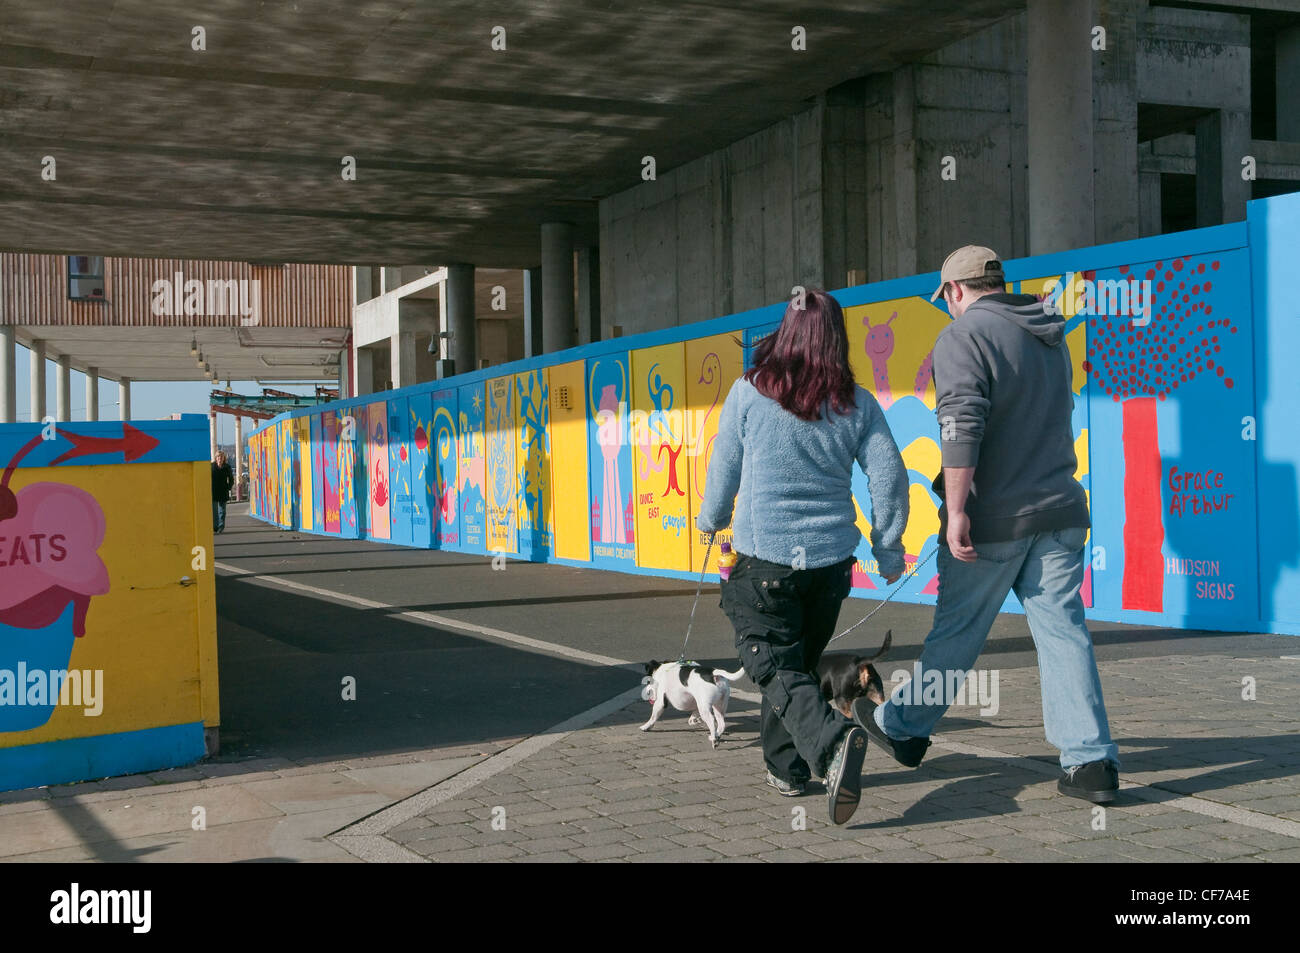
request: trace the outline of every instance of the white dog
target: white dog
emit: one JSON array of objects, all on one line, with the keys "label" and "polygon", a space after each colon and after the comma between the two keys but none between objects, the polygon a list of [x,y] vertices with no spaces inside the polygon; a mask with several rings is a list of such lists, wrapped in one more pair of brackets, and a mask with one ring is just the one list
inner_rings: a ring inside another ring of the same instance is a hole
[{"label": "white dog", "polygon": [[714,748],[725,730],[725,715],[730,695],[730,683],[744,676],[743,668],[729,673],[693,662],[677,663],[663,663],[653,660],[645,664],[647,674],[643,681],[642,698],[653,703],[651,718],[639,729],[647,732],[660,718],[668,701],[679,711],[692,712],[690,724],[701,723],[708,729],[711,743]]}]

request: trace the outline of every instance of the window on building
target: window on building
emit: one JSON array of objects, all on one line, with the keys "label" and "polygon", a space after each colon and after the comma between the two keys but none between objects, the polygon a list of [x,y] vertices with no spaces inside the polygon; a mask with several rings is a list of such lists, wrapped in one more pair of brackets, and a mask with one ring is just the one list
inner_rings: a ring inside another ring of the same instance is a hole
[{"label": "window on building", "polygon": [[100,256],[68,256],[68,298],[74,300],[102,300],[104,296],[104,258]]}]

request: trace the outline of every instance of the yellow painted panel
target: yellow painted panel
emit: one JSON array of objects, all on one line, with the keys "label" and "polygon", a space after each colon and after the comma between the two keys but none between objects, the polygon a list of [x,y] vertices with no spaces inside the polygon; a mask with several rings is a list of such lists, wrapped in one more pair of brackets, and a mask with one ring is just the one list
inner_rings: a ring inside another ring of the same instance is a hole
[{"label": "yellow painted panel", "polygon": [[311,470],[312,457],[310,435],[310,417],[294,418],[299,458],[299,471],[301,526],[304,530],[313,530],[313,506]]},{"label": "yellow painted panel", "polygon": [[550,367],[550,461],[554,491],[554,553],[559,558],[588,562],[591,557],[588,468],[588,435],[585,408],[585,362],[576,362]]},{"label": "yellow painted panel", "polygon": [[[51,482],[77,487],[91,494],[104,516],[104,539],[95,551],[107,569],[109,590],[91,597],[85,621],[85,635],[72,640],[71,654],[62,668],[102,672],[102,709],[98,715],[87,715],[85,706],[57,706],[47,724],[33,730],[0,733],[0,748],[202,721],[213,724],[216,718],[215,630],[210,463],[202,461],[122,465],[16,469],[10,485],[16,492],[34,483]],[[194,569],[195,547],[201,547],[204,569]],[[208,686],[201,685],[201,677],[212,676]],[[183,576],[195,584],[182,585]]]},{"label": "yellow painted panel", "polygon": [[690,571],[690,541],[694,533],[690,528],[689,468],[685,457],[686,429],[686,391],[684,345],[676,343],[631,351],[632,403],[630,434],[633,446],[635,540],[637,565],[641,567]]},{"label": "yellow painted panel", "polygon": [[487,549],[492,552],[517,553],[516,532],[516,477],[514,460],[515,428],[515,394],[512,376],[488,380],[486,388],[487,398],[485,427],[487,458]]},{"label": "yellow painted panel", "polygon": [[[1073,392],[1080,395],[1086,385],[1087,373],[1084,368],[1086,357],[1086,322],[1081,320],[1066,336],[1066,342],[1071,356]],[[1072,281],[1076,287],[1063,291],[1057,303],[1068,323],[1082,303],[1082,286],[1078,283],[1082,275],[1074,273]],[[1057,275],[1020,282],[1020,293],[1041,295],[1052,293],[1067,279],[1067,275]]]},{"label": "yellow painted panel", "polygon": [[[690,474],[690,497],[691,571],[697,573],[703,571],[709,536],[694,529],[694,521],[702,503],[707,481],[707,474],[723,403],[733,384],[743,374],[743,345],[737,332],[685,341],[685,368],[688,415],[686,459]],[[709,568],[715,568],[720,544],[732,540],[731,529],[718,532],[709,558]]]},{"label": "yellow painted panel", "polygon": [[897,400],[908,395],[915,395],[933,410],[936,403],[931,371],[932,351],[937,336],[952,321],[945,311],[916,296],[846,308],[845,315],[851,366],[858,383],[874,395],[882,408],[887,409]]}]

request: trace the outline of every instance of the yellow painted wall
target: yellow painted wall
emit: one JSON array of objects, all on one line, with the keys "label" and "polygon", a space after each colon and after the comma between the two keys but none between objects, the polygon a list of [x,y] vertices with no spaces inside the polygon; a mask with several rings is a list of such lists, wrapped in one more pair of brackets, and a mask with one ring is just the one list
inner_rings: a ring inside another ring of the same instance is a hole
[{"label": "yellow painted wall", "polygon": [[689,473],[685,452],[686,434],[686,391],[684,345],[679,343],[631,351],[632,403],[631,437],[633,448],[634,501],[636,561],[640,567],[690,571],[690,518]]},{"label": "yellow painted wall", "polygon": [[534,371],[515,375],[515,452],[517,472],[526,478],[528,491],[526,496],[524,484],[519,486],[517,519],[522,532],[525,525],[535,534],[542,534],[553,541],[554,509],[552,494],[550,456],[546,432],[549,428],[549,399],[543,400],[540,395],[547,392],[549,377],[547,369],[543,368],[537,378],[533,396],[527,399],[537,401],[537,408],[527,407],[527,413],[537,413],[539,420],[545,415],[539,437],[525,419],[525,396],[535,375]]},{"label": "yellow painted wall", "polygon": [[[146,464],[16,469],[10,485],[14,491],[44,480],[78,487],[92,494],[105,515],[105,537],[97,551],[108,571],[109,592],[91,597],[84,636],[75,640],[67,668],[103,670],[103,713],[88,717],[81,708],[57,706],[45,726],[27,731],[0,733],[0,748],[203,721],[208,727],[219,724],[210,463],[197,461]],[[195,546],[200,548],[205,569],[195,569]],[[182,586],[184,576],[195,584]]]},{"label": "yellow painted wall", "polygon": [[301,503],[301,523],[304,530],[313,530],[312,461],[310,434],[310,420],[307,416],[294,419],[295,434],[298,446],[299,463],[299,491]]},{"label": "yellow painted wall", "polygon": [[588,443],[585,407],[585,362],[578,361],[549,368],[551,464],[554,519],[554,553],[558,558],[589,562],[591,551],[588,471]]},{"label": "yellow painted wall", "polygon": [[[685,373],[687,406],[690,412],[687,421],[686,464],[689,470],[690,496],[691,572],[703,571],[709,536],[694,529],[694,520],[699,511],[707,483],[707,473],[722,407],[733,384],[743,373],[743,346],[740,332],[685,341]],[[730,543],[733,533],[728,529],[717,534],[712,551],[708,556],[710,569],[715,568],[720,545],[724,541]]]}]

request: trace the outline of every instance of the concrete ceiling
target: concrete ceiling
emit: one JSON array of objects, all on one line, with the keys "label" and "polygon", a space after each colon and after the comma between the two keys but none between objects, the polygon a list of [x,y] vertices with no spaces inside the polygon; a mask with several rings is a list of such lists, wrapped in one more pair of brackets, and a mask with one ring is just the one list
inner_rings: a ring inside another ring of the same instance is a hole
[{"label": "concrete ceiling", "polygon": [[[809,99],[846,80],[895,67],[1024,7],[1024,0],[886,0],[821,0],[792,8],[785,0],[635,4],[593,0],[485,5],[475,0],[283,0],[217,0],[196,4],[149,0],[0,0],[0,247],[20,251],[342,263],[456,262],[515,268],[538,264],[540,222],[571,220],[582,243],[596,240],[597,199],[640,183],[642,156],[653,155],[662,172],[804,109]],[[795,25],[807,30],[807,52],[790,49]],[[344,155],[357,158],[356,182],[340,177]],[[42,180],[42,156],[55,156],[57,180]],[[206,51],[191,50],[193,27],[206,30]],[[506,51],[491,49],[492,29],[505,27]]]}]

